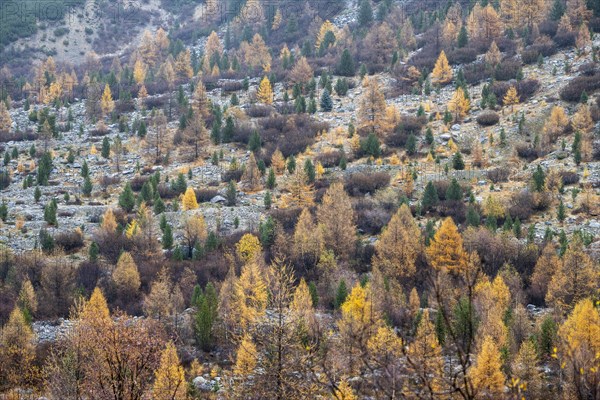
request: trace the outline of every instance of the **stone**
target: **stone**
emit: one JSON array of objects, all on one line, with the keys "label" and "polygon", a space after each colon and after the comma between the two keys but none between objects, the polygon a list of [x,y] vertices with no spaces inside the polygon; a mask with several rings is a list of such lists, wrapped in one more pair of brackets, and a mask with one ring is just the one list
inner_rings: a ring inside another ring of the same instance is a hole
[{"label": "stone", "polygon": [[225,198],[222,196],[218,195],[214,197],[209,201],[214,204],[220,203],[224,203],[227,202],[226,198]]},{"label": "stone", "polygon": [[455,124],[451,126],[451,130],[454,131],[459,131],[461,130],[461,126],[459,124]]},{"label": "stone", "polygon": [[210,381],[201,376],[196,376],[198,377],[194,378],[192,382],[197,389],[203,391],[209,391],[212,389],[212,385]]}]

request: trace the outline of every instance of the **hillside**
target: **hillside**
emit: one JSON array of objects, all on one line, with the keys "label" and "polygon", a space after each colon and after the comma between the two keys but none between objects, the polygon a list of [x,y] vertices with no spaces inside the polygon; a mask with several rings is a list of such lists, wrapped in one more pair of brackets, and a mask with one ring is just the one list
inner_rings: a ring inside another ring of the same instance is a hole
[{"label": "hillside", "polygon": [[0,32],[0,250],[0,398],[230,399],[379,398],[595,398],[600,390],[600,167],[600,64],[600,6],[581,0],[544,2],[540,0],[434,4],[413,1],[303,2],[152,0],[126,4],[89,0],[56,3],[56,15],[38,8],[24,23],[10,12]]}]

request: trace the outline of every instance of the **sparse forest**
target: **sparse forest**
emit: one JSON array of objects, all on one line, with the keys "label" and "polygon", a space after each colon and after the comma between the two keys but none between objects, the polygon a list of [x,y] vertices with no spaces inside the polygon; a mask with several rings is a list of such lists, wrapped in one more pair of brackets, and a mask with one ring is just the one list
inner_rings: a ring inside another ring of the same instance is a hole
[{"label": "sparse forest", "polygon": [[260,0],[153,0],[127,5],[78,0],[57,2],[55,15],[31,1],[6,5],[6,19],[0,25],[0,399],[103,400],[280,399],[527,399],[600,400],[600,35],[600,2],[589,0],[524,0],[423,2],[386,0],[271,2]]}]

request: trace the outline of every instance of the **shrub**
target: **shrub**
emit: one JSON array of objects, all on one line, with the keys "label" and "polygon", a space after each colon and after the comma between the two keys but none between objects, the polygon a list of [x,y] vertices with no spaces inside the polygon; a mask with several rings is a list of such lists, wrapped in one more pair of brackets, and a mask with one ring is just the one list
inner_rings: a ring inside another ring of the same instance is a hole
[{"label": "shrub", "polygon": [[218,191],[214,189],[196,189],[195,192],[196,197],[199,203],[200,202],[208,202],[213,198],[218,195],[220,195]]},{"label": "shrub", "polygon": [[510,169],[506,167],[497,167],[499,168],[492,169],[487,171],[487,176],[493,183],[506,182],[508,181],[508,178],[510,174]]},{"label": "shrub", "polygon": [[222,81],[220,84],[222,91],[227,92],[233,92],[242,90],[244,84],[240,81],[234,80],[228,80],[226,81]]},{"label": "shrub", "polygon": [[477,56],[477,51],[473,48],[465,47],[463,48],[457,48],[451,51],[448,51],[447,56],[448,60],[450,64],[463,64],[470,63],[476,60]]},{"label": "shrub", "polygon": [[357,172],[346,177],[345,182],[345,187],[349,194],[355,196],[368,193],[372,194],[377,190],[388,186],[390,181],[390,177],[388,173],[384,172]]},{"label": "shrub", "polygon": [[286,231],[291,231],[295,228],[296,222],[302,210],[299,208],[287,208],[283,209],[272,210],[269,215],[276,221],[278,226],[282,227]]},{"label": "shrub", "polygon": [[246,114],[250,117],[252,118],[267,117],[274,111],[273,107],[265,105],[254,104],[246,110]]},{"label": "shrub", "polygon": [[56,235],[54,239],[56,245],[62,248],[66,252],[71,252],[82,248],[84,244],[83,235],[80,229],[76,229],[68,232],[62,232]]},{"label": "shrub", "polygon": [[576,41],[576,32],[570,32],[566,33],[560,33],[556,34],[553,38],[553,40],[559,48],[562,48],[574,46]]},{"label": "shrub", "polygon": [[512,79],[516,79],[519,72],[521,68],[521,62],[513,59],[508,59],[510,60],[505,60],[500,63],[496,67],[494,74],[495,79],[499,81],[507,81]]},{"label": "shrub", "polygon": [[513,81],[509,82],[494,82],[491,88],[492,93],[494,93],[499,104],[503,105],[503,100],[506,93],[511,86],[516,86],[519,97],[521,103],[525,101],[533,95],[539,89],[540,85],[539,81],[532,79],[525,79],[518,82]]},{"label": "shrub", "polygon": [[560,92],[560,96],[563,100],[571,102],[577,102],[581,99],[581,95],[584,90],[589,95],[594,91],[600,88],[600,73],[596,73],[592,75],[581,75],[574,78],[566,84]]},{"label": "shrub", "polygon": [[147,109],[151,110],[155,108],[158,109],[162,108],[167,104],[167,100],[168,100],[167,96],[154,96],[152,97],[147,97],[145,100],[145,104]]},{"label": "shrub", "polygon": [[511,199],[509,203],[508,212],[513,219],[519,218],[520,221],[524,221],[528,219],[533,213],[534,203],[534,199],[532,193],[528,190],[523,190],[518,193],[514,195]]},{"label": "shrub", "polygon": [[497,124],[499,121],[499,116],[496,112],[492,111],[484,111],[477,116],[477,122],[479,125],[486,126],[491,126]]},{"label": "shrub", "polygon": [[516,145],[516,149],[518,156],[525,159],[529,161],[531,161],[537,158],[538,158],[538,152],[536,149],[529,145],[525,143],[521,143]]},{"label": "shrub", "polygon": [[580,179],[579,175],[575,172],[569,171],[560,171],[560,176],[562,180],[563,185],[570,185],[578,183]]},{"label": "shrub", "polygon": [[432,183],[438,195],[438,199],[441,201],[446,200],[446,193],[450,184],[451,183],[446,180],[441,180],[437,181],[432,181]]},{"label": "shrub", "polygon": [[149,176],[136,175],[131,179],[130,184],[133,191],[137,192],[141,190],[143,185],[149,180]]},{"label": "shrub", "polygon": [[392,211],[388,210],[370,199],[361,199],[352,204],[355,212],[357,224],[357,228],[366,234],[373,235],[380,233],[382,229],[390,220],[392,215]]},{"label": "shrub", "polygon": [[492,74],[492,68],[487,68],[485,64],[480,62],[476,62],[465,66],[463,69],[464,76],[467,83],[473,85],[478,83],[484,80],[491,78]]},{"label": "shrub", "polygon": [[523,63],[528,65],[536,63],[540,54],[541,53],[537,50],[533,48],[530,47],[522,51],[521,55],[521,59]]},{"label": "shrub", "polygon": [[340,160],[342,156],[342,150],[331,150],[333,151],[328,151],[321,153],[316,157],[316,161],[320,162],[323,167],[328,168],[335,167],[339,165]]}]

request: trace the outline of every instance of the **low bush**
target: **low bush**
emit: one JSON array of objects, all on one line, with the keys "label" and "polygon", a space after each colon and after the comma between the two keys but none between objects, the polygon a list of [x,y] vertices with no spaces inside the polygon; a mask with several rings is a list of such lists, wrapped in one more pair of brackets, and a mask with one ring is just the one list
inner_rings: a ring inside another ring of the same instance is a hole
[{"label": "low bush", "polygon": [[497,65],[494,72],[494,76],[496,80],[501,81],[508,81],[512,79],[516,79],[519,72],[521,68],[521,62],[517,60],[513,59],[509,59],[503,61]]},{"label": "low bush", "polygon": [[534,202],[534,198],[532,193],[528,190],[523,190],[518,193],[514,195],[511,199],[509,203],[508,211],[513,219],[519,218],[522,222],[526,220],[533,214]]},{"label": "low bush", "polygon": [[83,235],[80,229],[76,229],[71,231],[58,233],[54,238],[55,245],[59,246],[66,252],[71,252],[79,249],[83,247],[84,244]]},{"label": "low bush", "polygon": [[323,152],[317,155],[316,160],[318,162],[320,162],[323,167],[328,168],[334,167],[338,166],[340,161],[343,154],[341,150],[332,150],[330,151]]},{"label": "low bush", "polygon": [[447,57],[450,64],[465,64],[473,62],[477,59],[477,51],[473,48],[466,47],[462,48],[457,48],[448,52]]},{"label": "low bush", "polygon": [[596,90],[600,89],[600,73],[595,73],[592,75],[581,75],[570,80],[563,88],[560,92],[560,96],[562,100],[572,102],[578,102],[581,98],[582,91],[586,91],[588,95]]},{"label": "low bush", "polygon": [[562,180],[563,185],[570,185],[578,183],[580,179],[580,177],[576,172],[568,171],[560,171],[560,176]]},{"label": "low bush", "polygon": [[506,182],[507,182],[510,175],[510,171],[509,168],[505,167],[499,167],[487,171],[486,175],[493,183]]},{"label": "low bush", "polygon": [[246,113],[249,117],[254,118],[267,117],[274,111],[273,107],[265,105],[253,104],[255,105],[250,106],[246,111]]},{"label": "low bush", "polygon": [[357,172],[346,177],[345,182],[345,188],[349,194],[353,196],[362,195],[368,193],[372,194],[377,190],[388,186],[390,181],[390,177],[388,173],[384,172]]},{"label": "low bush", "polygon": [[484,111],[477,116],[477,122],[479,125],[486,126],[491,126],[497,124],[499,121],[499,116],[496,112],[492,111]]},{"label": "low bush", "polygon": [[196,189],[195,192],[196,197],[198,202],[202,203],[203,202],[208,202],[213,198],[218,195],[219,195],[219,192],[215,189]]},{"label": "low bush", "polygon": [[228,80],[220,83],[220,86],[223,92],[232,92],[239,91],[243,88],[243,84],[241,81],[233,80]]}]

